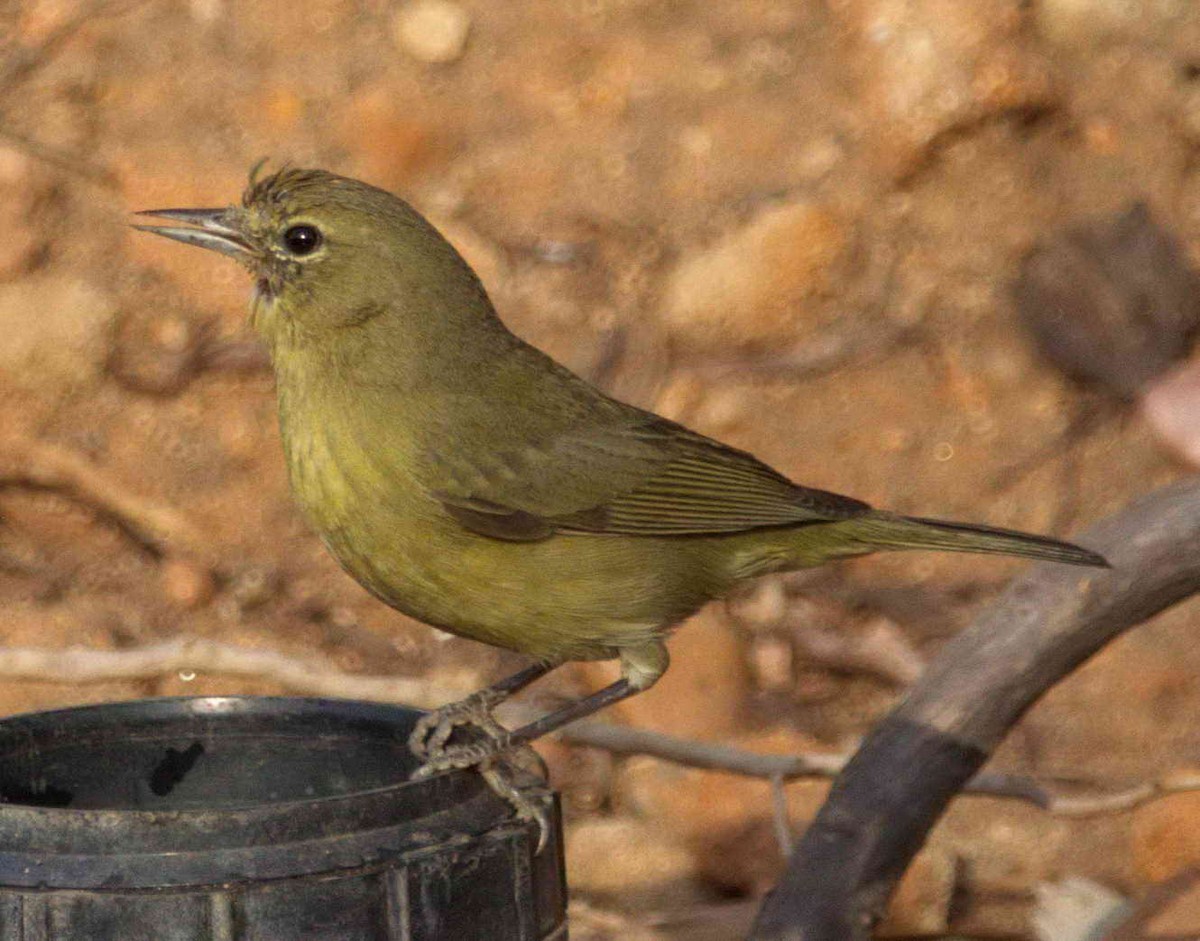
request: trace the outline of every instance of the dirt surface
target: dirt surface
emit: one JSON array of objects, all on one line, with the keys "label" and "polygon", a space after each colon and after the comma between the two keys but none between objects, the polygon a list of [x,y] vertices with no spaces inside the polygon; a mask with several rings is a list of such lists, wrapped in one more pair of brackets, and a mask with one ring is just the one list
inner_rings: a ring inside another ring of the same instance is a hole
[{"label": "dirt surface", "polygon": [[[187,634],[328,659],[344,670],[431,678],[461,689],[519,664],[513,656],[440,635],[381,606],[338,570],[291,504],[277,437],[271,377],[243,322],[248,285],[237,267],[126,228],[129,210],[235,202],[256,160],[323,166],[397,191],[432,218],[477,268],[503,317],[519,333],[613,393],[752,451],[797,480],[900,510],[1065,535],[1189,471],[1130,409],[1103,405],[1038,357],[1009,300],[1021,260],[1037,241],[1142,200],[1192,261],[1200,258],[1200,10],[1165,1],[1133,15],[1120,0],[954,0],[445,2],[66,2],[0,3],[0,384],[0,471],[0,645],[124,649]],[[904,679],[1021,567],[1020,562],[916,553],[865,560],[760,588],[730,615],[716,607],[679,634],[670,677],[611,718],[770,751],[846,749],[895,698]],[[545,752],[567,796],[578,937],[736,937],[779,868],[766,785],[548,744]],[[1033,890],[1041,880],[1079,874],[1127,891],[1200,862],[1200,805],[1163,800],[1140,811],[1068,821],[1011,802],[961,800],[938,831],[895,918],[907,934],[1029,938]],[[1005,769],[1114,786],[1199,765],[1200,606],[1192,602],[1133,632],[1053,692],[1022,725],[997,760]],[[146,695],[287,691],[269,682],[184,671],[138,682],[2,684],[1,711]],[[112,503],[29,472],[29,441],[76,459],[122,494],[178,515],[188,529],[187,551],[115,524]],[[824,785],[799,784],[788,790],[797,823],[815,811]],[[548,684],[563,693],[601,682],[604,668],[587,668]],[[1082,437],[1061,437],[1079,414],[1107,408]],[[1004,481],[1009,466],[1046,450],[1029,472]],[[848,661],[835,629],[867,643]]]}]

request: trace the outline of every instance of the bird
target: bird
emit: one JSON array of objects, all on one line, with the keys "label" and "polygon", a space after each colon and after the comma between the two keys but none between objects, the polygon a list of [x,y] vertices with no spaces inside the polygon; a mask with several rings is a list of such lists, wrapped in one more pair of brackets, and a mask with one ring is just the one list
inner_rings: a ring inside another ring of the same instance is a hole
[{"label": "bird", "polygon": [[[749,579],[885,550],[927,549],[1007,555],[1084,566],[1107,566],[1101,555],[1059,540],[995,527],[906,516],[873,508],[860,500],[798,484],[748,453],[606,394],[511,332],[499,318],[481,281],[459,252],[410,204],[383,189],[323,170],[286,166],[261,179],[253,171],[240,203],[219,208],[147,210],[141,214],[176,224],[134,227],[231,257],[255,279],[249,319],[268,347],[275,375],[281,437],[292,492],[308,520],[345,571],[385,604],[444,631],[529,656],[529,667],[421,719],[409,743],[423,761],[418,777],[467,766],[487,769],[498,757],[570,722],[652,687],[669,666],[666,639],[690,614]],[[617,681],[510,732],[493,720],[493,708],[564,662],[618,659]],[[465,744],[452,744],[455,728],[471,724],[488,733]]]}]

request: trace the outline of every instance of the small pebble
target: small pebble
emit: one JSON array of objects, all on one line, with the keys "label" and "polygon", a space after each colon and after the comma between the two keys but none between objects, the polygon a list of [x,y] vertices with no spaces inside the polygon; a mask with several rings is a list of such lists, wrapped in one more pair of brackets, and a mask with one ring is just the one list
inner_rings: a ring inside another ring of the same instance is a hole
[{"label": "small pebble", "polygon": [[241,613],[259,607],[269,601],[277,594],[280,587],[276,574],[262,567],[251,567],[238,574],[230,584],[229,595]]},{"label": "small pebble", "polygon": [[417,0],[406,5],[397,12],[393,25],[394,38],[400,48],[419,61],[434,64],[443,64],[457,61],[463,55],[471,25],[470,14],[457,4],[446,0]]},{"label": "small pebble", "polygon": [[726,601],[726,608],[730,616],[736,621],[751,628],[773,628],[781,622],[787,613],[789,603],[782,580],[776,578],[760,580],[750,588],[738,592]]},{"label": "small pebble", "polygon": [[793,684],[794,668],[794,653],[791,643],[785,638],[776,634],[763,634],[755,637],[751,643],[749,657],[754,681],[757,688],[765,692],[776,692],[790,690]]},{"label": "small pebble", "polygon": [[1186,357],[1200,328],[1200,273],[1191,267],[1179,237],[1158,223],[1146,204],[1138,202],[1119,214],[1086,222],[1042,240],[1024,259],[1011,293],[1023,323],[1042,356],[1071,377],[1090,384],[1119,400],[1136,401],[1142,390]]},{"label": "small pebble", "polygon": [[191,561],[183,559],[168,559],[163,562],[161,569],[161,581],[164,592],[171,601],[185,608],[190,609],[201,607],[212,598],[215,588],[211,574],[204,568]]},{"label": "small pebble", "polygon": [[175,316],[164,316],[151,325],[151,335],[153,339],[163,350],[175,353],[185,351],[193,344],[194,326],[184,318]]},{"label": "small pebble", "polygon": [[1140,399],[1140,407],[1143,415],[1158,437],[1181,457],[1195,466],[1200,467],[1200,361],[1185,364],[1149,385]]}]

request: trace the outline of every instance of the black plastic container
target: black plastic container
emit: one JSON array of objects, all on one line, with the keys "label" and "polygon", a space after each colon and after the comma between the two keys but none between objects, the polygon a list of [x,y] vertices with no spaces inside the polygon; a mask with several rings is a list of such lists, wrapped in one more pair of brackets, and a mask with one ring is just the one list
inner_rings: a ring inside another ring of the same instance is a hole
[{"label": "black plastic container", "polygon": [[136,701],[23,715],[0,721],[0,937],[4,941],[530,941],[565,939],[565,889],[557,802],[544,791],[556,828],[542,854],[535,856],[537,828],[513,819],[511,810],[474,773],[454,773],[415,783],[405,781],[415,765],[405,741],[419,711],[351,701],[282,698],[208,697]]}]

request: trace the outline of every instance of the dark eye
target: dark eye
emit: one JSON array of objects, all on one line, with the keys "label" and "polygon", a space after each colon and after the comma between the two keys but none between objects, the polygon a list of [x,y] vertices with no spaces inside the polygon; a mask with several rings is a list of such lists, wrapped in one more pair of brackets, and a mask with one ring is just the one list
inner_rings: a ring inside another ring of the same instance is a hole
[{"label": "dark eye", "polygon": [[310,254],[318,248],[322,241],[321,232],[314,226],[306,224],[292,226],[287,229],[283,236],[283,241],[289,252],[297,256],[304,256]]}]

